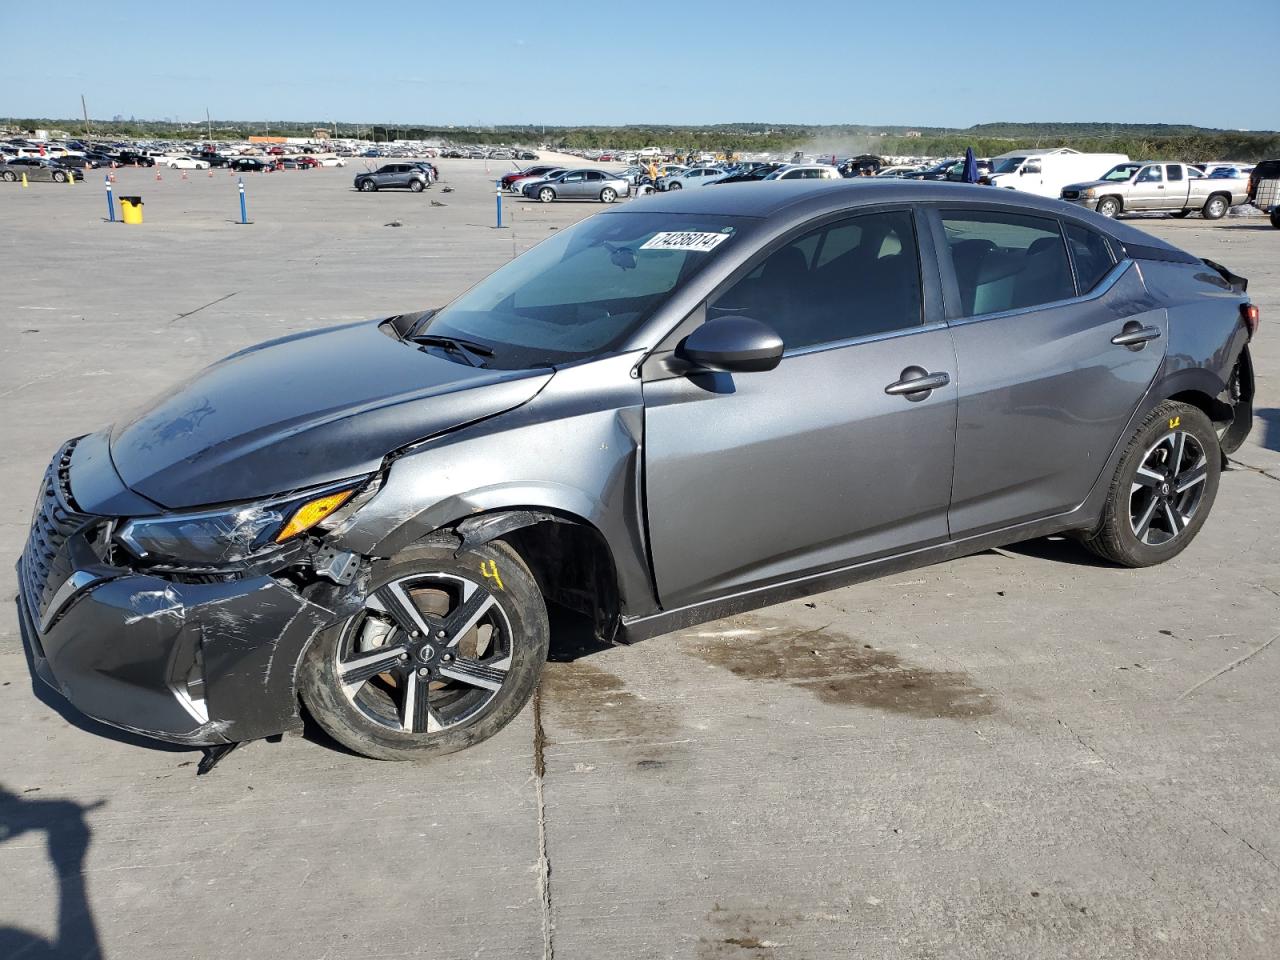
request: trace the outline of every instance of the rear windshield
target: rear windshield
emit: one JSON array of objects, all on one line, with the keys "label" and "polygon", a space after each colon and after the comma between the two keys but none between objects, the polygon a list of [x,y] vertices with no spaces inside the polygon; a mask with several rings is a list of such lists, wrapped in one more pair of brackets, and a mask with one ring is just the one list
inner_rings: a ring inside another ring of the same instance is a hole
[{"label": "rear windshield", "polygon": [[475,341],[493,352],[484,365],[494,368],[515,369],[559,364],[602,354],[618,346],[677,289],[718,257],[737,246],[755,221],[749,218],[704,215],[631,212],[592,217],[555,235],[492,274],[438,313],[418,332]]}]

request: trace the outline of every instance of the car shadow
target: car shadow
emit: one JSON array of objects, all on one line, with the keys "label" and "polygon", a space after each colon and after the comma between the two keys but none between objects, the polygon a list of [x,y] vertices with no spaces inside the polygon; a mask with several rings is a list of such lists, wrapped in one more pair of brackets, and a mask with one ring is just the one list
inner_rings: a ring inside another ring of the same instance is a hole
[{"label": "car shadow", "polygon": [[1054,536],[1029,540],[1005,546],[1002,550],[1026,557],[1060,563],[1094,567],[1111,567],[1115,565],[1089,550],[1080,541],[1072,537]]},{"label": "car shadow", "polygon": [[85,880],[84,867],[92,832],[87,823],[86,813],[103,805],[101,801],[86,805],[67,799],[41,798],[16,794],[0,785],[0,844],[21,838],[28,833],[45,835],[47,857],[57,881],[56,930],[51,940],[17,926],[0,926],[0,957],[28,960],[59,960],[70,957],[98,960],[103,956]]},{"label": "car shadow", "polygon": [[1263,408],[1254,411],[1254,415],[1262,423],[1262,429],[1257,441],[1260,446],[1273,451],[1280,451],[1280,408]]}]

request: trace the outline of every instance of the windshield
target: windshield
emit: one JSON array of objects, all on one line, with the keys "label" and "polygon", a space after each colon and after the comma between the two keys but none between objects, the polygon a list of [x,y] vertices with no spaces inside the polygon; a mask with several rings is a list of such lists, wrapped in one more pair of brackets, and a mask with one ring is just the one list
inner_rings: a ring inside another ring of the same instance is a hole
[{"label": "windshield", "polygon": [[1101,179],[1105,181],[1110,181],[1114,182],[1127,181],[1132,176],[1134,172],[1140,168],[1141,164],[1131,163],[1117,165],[1107,172]]},{"label": "windshield", "polygon": [[1001,160],[992,170],[993,173],[1010,173],[1015,172],[1018,168],[1027,158],[1026,157],[1012,157]]},{"label": "windshield", "polygon": [[735,217],[630,212],[593,217],[561,232],[499,269],[431,318],[417,333],[468,340],[493,351],[484,366],[502,369],[520,369],[568,362],[600,354],[619,345],[679,287],[727,249],[732,249],[753,220]]}]

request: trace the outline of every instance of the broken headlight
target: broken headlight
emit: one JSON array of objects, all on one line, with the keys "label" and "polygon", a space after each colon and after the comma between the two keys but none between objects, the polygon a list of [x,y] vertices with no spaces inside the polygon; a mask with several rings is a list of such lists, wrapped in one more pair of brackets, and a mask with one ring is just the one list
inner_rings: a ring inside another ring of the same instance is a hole
[{"label": "broken headlight", "polygon": [[215,566],[239,563],[268,556],[302,533],[317,525],[350,500],[368,478],[361,478],[282,498],[191,513],[177,513],[131,519],[118,530],[117,537],[137,558],[194,566]]}]

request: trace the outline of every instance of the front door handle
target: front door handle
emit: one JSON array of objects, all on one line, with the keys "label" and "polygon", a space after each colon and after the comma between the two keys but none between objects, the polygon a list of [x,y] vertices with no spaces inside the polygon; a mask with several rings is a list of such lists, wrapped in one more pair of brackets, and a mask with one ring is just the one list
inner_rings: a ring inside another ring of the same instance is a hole
[{"label": "front door handle", "polygon": [[1124,327],[1120,333],[1111,338],[1111,343],[1115,345],[1124,346],[1134,350],[1140,350],[1147,342],[1157,339],[1162,335],[1162,331],[1157,327],[1151,326],[1144,326],[1134,321],[1129,321]]},{"label": "front door handle", "polygon": [[919,366],[909,366],[902,371],[900,379],[886,386],[883,391],[888,395],[905,396],[910,402],[916,402],[924,399],[934,390],[948,385],[950,381],[947,372],[931,373]]}]

